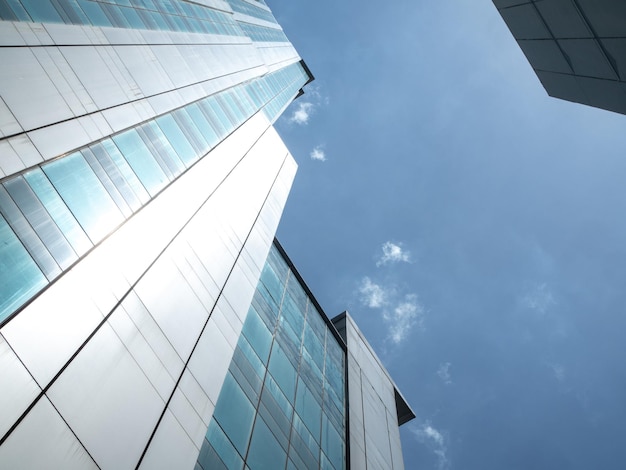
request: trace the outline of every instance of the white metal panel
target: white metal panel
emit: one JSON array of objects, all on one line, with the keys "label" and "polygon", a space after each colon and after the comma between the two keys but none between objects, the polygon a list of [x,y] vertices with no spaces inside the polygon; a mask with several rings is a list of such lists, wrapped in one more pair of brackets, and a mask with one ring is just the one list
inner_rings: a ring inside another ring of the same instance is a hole
[{"label": "white metal panel", "polygon": [[2,393],[0,393],[0,415],[2,418],[0,421],[0,436],[4,435],[8,430],[33,401],[41,390],[13,352],[3,337],[0,334],[0,370],[2,374]]},{"label": "white metal panel", "polygon": [[256,288],[256,283],[254,284],[250,281],[238,262],[233,270],[223,290],[222,295],[228,302],[236,315],[243,323],[245,319]]},{"label": "white metal panel", "polygon": [[28,168],[42,162],[43,158],[30,139],[27,134],[20,134],[8,139],[9,143],[13,149],[20,157],[26,168]]},{"label": "white metal panel", "polygon": [[15,27],[15,23],[8,21],[0,21],[0,46],[21,46],[26,44],[24,40]]},{"label": "white metal panel", "polygon": [[4,47],[0,50],[0,63],[12,66],[0,68],[0,94],[23,128],[28,130],[73,117],[73,114],[33,53],[28,48]]},{"label": "white metal panel", "polygon": [[167,410],[150,444],[139,468],[149,470],[193,469],[199,453],[199,449],[194,445],[179,423],[174,417],[171,412]]},{"label": "white metal panel", "polygon": [[85,277],[77,270],[71,270],[58,280],[54,287],[46,290],[9,323],[2,328],[2,334],[42,388],[49,382],[70,358],[103,319],[102,313],[90,297],[90,277]]},{"label": "white metal panel", "polygon": [[19,172],[25,168],[24,164],[10,144],[8,140],[1,140],[0,143],[0,168],[4,174],[8,175]]},{"label": "white metal panel", "polygon": [[99,469],[94,462],[48,400],[44,396],[33,408],[0,448],[0,468],[14,470],[50,469],[77,470]]},{"label": "white metal panel", "polygon": [[135,287],[135,291],[151,315],[172,344],[180,356],[184,359],[190,356],[193,347],[209,315],[209,311],[205,308],[180,272],[169,258],[159,258]]},{"label": "white metal panel", "polygon": [[175,87],[167,73],[159,62],[153,50],[158,50],[158,46],[137,46],[133,47],[121,46],[116,46],[114,50],[125,66],[142,92],[144,96],[148,96],[169,90]]},{"label": "white metal panel", "polygon": [[110,469],[133,468],[138,461],[165,405],[127,349],[109,325],[105,323],[51,387],[48,392],[49,398],[101,468]]},{"label": "white metal panel", "polygon": [[121,104],[128,100],[127,96],[121,89],[111,68],[111,64],[106,61],[106,55],[102,56],[99,51],[107,47],[81,46],[73,46],[71,47],[62,47],[61,52],[86,89],[89,95],[100,110],[101,109]]},{"label": "white metal panel", "polygon": [[41,23],[21,22],[13,23],[26,44],[30,46],[51,45],[54,43]]},{"label": "white metal panel", "polygon": [[210,320],[200,339],[188,364],[188,368],[213,404],[215,404],[219,395],[220,390],[232,358],[234,349],[226,340],[218,328],[214,327],[213,323]]},{"label": "white metal panel", "polygon": [[88,44],[90,43],[89,39],[81,25],[75,25],[59,23],[47,23],[43,25],[53,42],[60,45],[77,45]]},{"label": "white metal panel", "polygon": [[392,459],[391,460],[394,470],[403,470],[404,468],[402,451],[399,428],[395,409],[391,410],[387,407],[387,421],[389,441]]},{"label": "white metal panel", "polygon": [[[52,81],[61,94],[61,95],[72,111],[75,116],[81,115],[87,112],[85,107],[84,107],[74,91],[59,68],[63,67],[65,72],[69,72],[73,74],[67,63],[57,48],[42,47],[31,49],[50,77]],[[77,87],[77,91],[81,90],[82,86],[77,79],[71,84]]]},{"label": "white metal panel", "polygon": [[222,334],[233,349],[236,347],[242,329],[243,323],[239,317],[235,314],[233,309],[225,298],[221,297],[218,301],[212,313],[210,321]]},{"label": "white metal panel", "polygon": [[115,332],[161,397],[165,401],[169,398],[175,387],[177,376],[172,376],[141,332],[133,322],[121,305],[113,313],[108,320],[108,322]]},{"label": "white metal panel", "polygon": [[172,413],[196,447],[199,450],[207,430],[207,426],[201,418],[201,417],[192,405],[189,399],[185,396],[179,388],[174,393],[167,409]]},{"label": "white metal panel", "polygon": [[101,113],[95,113],[88,115],[77,118],[77,120],[80,124],[92,142],[110,136],[113,132]]},{"label": "white metal panel", "polygon": [[152,350],[166,369],[172,378],[178,378],[184,367],[184,363],[155,321],[134,291],[131,291],[127,297],[123,301],[122,305],[130,318]]},{"label": "white metal panel", "polygon": [[[198,415],[199,415],[203,422],[206,430],[212,417],[215,405],[210,401],[207,395],[193,375],[187,368],[185,370],[179,384],[179,389],[185,396]],[[199,448],[202,442],[195,442],[195,443]]]},{"label": "white metal panel", "polygon": [[23,130],[11,112],[2,98],[0,96],[0,136],[3,137],[18,133],[23,131]]},{"label": "white metal panel", "polygon": [[28,136],[46,161],[69,151],[77,149],[90,143],[90,138],[84,129],[76,119],[73,119],[28,132]]}]

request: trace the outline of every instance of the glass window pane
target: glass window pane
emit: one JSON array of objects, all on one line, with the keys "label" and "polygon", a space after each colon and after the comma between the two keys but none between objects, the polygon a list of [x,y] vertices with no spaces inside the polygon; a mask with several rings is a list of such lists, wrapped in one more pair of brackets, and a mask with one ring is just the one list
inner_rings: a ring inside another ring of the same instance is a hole
[{"label": "glass window pane", "polygon": [[[6,20],[32,21],[30,17],[19,0],[5,0],[3,3],[6,5],[3,7],[3,19]],[[4,16],[5,14],[8,16]]]},{"label": "glass window pane", "polygon": [[324,414],[322,417],[322,438],[321,445],[324,453],[336,469],[342,469],[344,458],[344,436],[340,435],[340,434]]},{"label": "glass window pane", "polygon": [[28,12],[34,22],[64,23],[61,17],[54,7],[50,2],[38,0],[21,0],[22,4]]},{"label": "glass window pane", "polygon": [[199,129],[204,139],[208,142],[211,147],[214,147],[220,140],[217,135],[215,131],[207,117],[202,111],[198,105],[198,103],[195,103],[186,107],[186,111],[188,112],[197,128]]},{"label": "glass window pane", "polygon": [[92,25],[97,26],[112,26],[112,24],[108,17],[105,15],[102,9],[99,4],[91,0],[76,0],[89,19]]},{"label": "glass window pane", "polygon": [[48,280],[52,280],[61,273],[61,270],[52,256],[23,214],[4,187],[4,185],[0,185],[0,212],[15,234],[19,234],[19,239],[42,272]]},{"label": "glass window pane", "polygon": [[251,470],[256,470],[279,469],[284,468],[286,460],[286,454],[262,418],[258,417],[256,421],[254,431],[250,445],[246,463]]},{"label": "glass window pane", "polygon": [[289,360],[280,346],[275,343],[272,350],[269,366],[269,371],[280,387],[287,398],[292,401],[295,394],[295,390],[297,375],[295,368]]},{"label": "glass window pane", "polygon": [[277,304],[280,304],[283,294],[284,286],[276,275],[272,268],[266,263],[261,273],[260,281],[264,284],[270,294]]},{"label": "glass window pane", "polygon": [[287,418],[290,419],[293,413],[293,404],[289,401],[271,375],[267,374],[265,379],[264,388],[264,394],[270,393],[276,404]]},{"label": "glass window pane", "polygon": [[106,170],[105,170],[100,161],[88,147],[80,151],[83,156],[99,180],[118,207],[123,214],[125,218],[129,217],[133,212],[123,196],[119,190],[118,186],[114,183]]},{"label": "glass window pane", "polygon": [[47,178],[40,169],[35,169],[23,175],[35,193],[42,202],[51,216],[79,256],[85,253],[93,246],[86,234]]},{"label": "glass window pane", "polygon": [[230,373],[228,373],[222,387],[214,413],[214,417],[242,457],[245,454],[255,414],[255,408],[245,395]]},{"label": "glass window pane", "polygon": [[138,134],[135,130],[131,130],[114,136],[113,140],[117,145],[121,153],[126,159],[144,186],[152,196],[156,195],[168,182],[167,177]]},{"label": "glass window pane", "polygon": [[321,407],[315,398],[313,394],[301,379],[298,384],[296,403],[296,411],[305,424],[317,442],[320,438],[321,414]]},{"label": "glass window pane", "polygon": [[75,153],[52,162],[43,166],[44,172],[93,242],[97,242],[109,234],[112,229],[123,221],[122,214],[80,153]]},{"label": "glass window pane", "polygon": [[305,327],[304,338],[304,345],[307,350],[315,363],[320,370],[323,370],[324,366],[324,348],[323,344],[318,337],[313,331],[308,322]]},{"label": "glass window pane", "polygon": [[[237,452],[218,424],[213,420],[212,420],[207,431],[206,438],[222,461],[225,463],[228,469],[241,469],[243,465],[243,461],[241,457]],[[207,467],[201,463],[203,467],[208,469],[213,467]]]},{"label": "glass window pane", "polygon": [[47,281],[43,274],[3,217],[0,216],[0,259],[0,322],[5,319],[25,302],[46,285]]},{"label": "glass window pane", "polygon": [[63,269],[67,268],[71,263],[77,259],[76,254],[50,215],[24,178],[20,176],[6,181],[4,185],[6,189],[22,212],[58,265]]},{"label": "glass window pane", "polygon": [[219,456],[213,446],[204,438],[199,454],[198,458],[195,465],[194,470],[229,470],[228,468]]},{"label": "glass window pane", "polygon": [[271,333],[255,311],[253,307],[251,307],[247,315],[242,331],[244,335],[248,340],[250,344],[264,364],[267,364],[272,340],[272,335]]},{"label": "glass window pane", "polygon": [[211,149],[211,145],[203,135],[189,114],[186,109],[179,109],[172,114],[172,115],[179,126],[198,155],[202,156]]},{"label": "glass window pane", "polygon": [[290,295],[284,296],[281,313],[293,329],[295,333],[301,336],[303,331],[304,325],[304,313],[293,300]]},{"label": "glass window pane", "polygon": [[193,148],[184,134],[174,119],[171,115],[166,115],[157,119],[156,121],[174,149],[185,164],[188,167],[197,160],[199,156]]},{"label": "glass window pane", "polygon": [[[123,192],[130,206],[134,210],[140,207],[142,203],[146,203],[150,200],[150,196],[146,189],[118,148],[111,139],[105,139],[99,144],[92,145],[90,148],[94,153],[101,163],[107,159],[110,158],[121,175],[132,191],[139,202],[135,201],[133,197]],[[110,175],[113,175],[113,170],[111,170]],[[107,169],[107,166],[103,164]]]},{"label": "glass window pane", "polygon": [[296,454],[306,463],[306,468],[318,468],[319,452],[319,445],[313,437],[304,423],[297,414],[294,414],[293,421],[293,425],[291,439],[291,445],[296,450]]}]

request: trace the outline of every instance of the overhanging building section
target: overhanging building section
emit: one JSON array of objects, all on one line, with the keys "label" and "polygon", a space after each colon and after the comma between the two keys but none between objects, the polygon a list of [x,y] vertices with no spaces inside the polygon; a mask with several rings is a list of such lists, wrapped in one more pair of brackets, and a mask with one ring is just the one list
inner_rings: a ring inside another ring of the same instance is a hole
[{"label": "overhanging building section", "polygon": [[626,114],[626,4],[619,0],[494,0],[495,5],[550,96]]}]

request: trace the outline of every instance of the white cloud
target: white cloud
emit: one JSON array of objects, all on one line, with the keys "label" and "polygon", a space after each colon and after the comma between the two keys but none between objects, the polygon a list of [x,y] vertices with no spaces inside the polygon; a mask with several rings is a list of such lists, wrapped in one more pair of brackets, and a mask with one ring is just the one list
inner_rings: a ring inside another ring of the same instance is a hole
[{"label": "white cloud", "polygon": [[411,428],[411,430],[419,442],[425,445],[437,456],[438,462],[438,470],[446,470],[450,468],[450,461],[447,455],[446,439],[442,433],[436,429],[427,421],[420,426]]},{"label": "white cloud", "polygon": [[551,306],[557,304],[551,291],[545,282],[541,284],[538,284],[531,288],[521,299],[521,305],[541,315],[545,314]]},{"label": "white cloud", "polygon": [[375,266],[381,266],[389,263],[406,262],[410,262],[410,252],[403,250],[401,244],[396,244],[392,242],[388,241],[382,245],[382,249],[383,253],[377,262]]},{"label": "white cloud", "polygon": [[298,102],[297,106],[292,115],[289,119],[289,121],[300,125],[307,125],[314,108],[313,103],[304,101],[306,102]]},{"label": "white cloud", "polygon": [[369,277],[364,277],[359,288],[360,298],[361,302],[371,308],[379,308],[386,304],[387,294],[383,288],[380,285],[373,283]]},{"label": "white cloud", "polygon": [[561,364],[555,363],[553,364],[549,364],[550,369],[551,368],[555,378],[557,381],[562,382],[565,380],[565,369]]},{"label": "white cloud", "polygon": [[445,362],[447,363],[442,363],[437,371],[437,374],[443,382],[447,385],[452,384],[451,375],[450,371],[451,363],[449,362]]},{"label": "white cloud", "polygon": [[326,161],[326,157],[325,152],[322,148],[321,146],[317,146],[311,151],[310,156],[311,160]]},{"label": "white cloud", "polygon": [[394,344],[398,344],[404,341],[413,327],[417,326],[422,328],[423,322],[424,307],[419,303],[416,294],[410,294],[405,296],[404,300],[398,303],[396,307],[391,310],[385,310],[383,313],[383,318],[387,324],[388,330],[388,337]]}]

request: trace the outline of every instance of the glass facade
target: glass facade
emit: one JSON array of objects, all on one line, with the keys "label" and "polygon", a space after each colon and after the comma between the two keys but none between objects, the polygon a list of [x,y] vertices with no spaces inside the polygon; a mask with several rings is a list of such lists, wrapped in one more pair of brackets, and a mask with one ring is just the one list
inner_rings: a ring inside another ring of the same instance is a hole
[{"label": "glass facade", "polygon": [[[22,21],[48,23],[59,23],[108,27],[172,31],[237,36],[247,36],[256,41],[281,42],[289,42],[282,30],[274,28],[235,22],[232,14],[192,2],[177,0],[56,0],[52,2],[37,0],[0,0],[0,19],[7,21]],[[229,0],[232,10],[270,22],[276,23],[270,11],[241,0]]]},{"label": "glass facade", "polygon": [[346,369],[345,348],[305,290],[277,247],[273,244],[254,295],[211,421],[196,464],[196,469],[290,469],[317,468],[341,470],[346,468],[346,408],[345,385]]},{"label": "glass facade", "polygon": [[[260,109],[272,122],[309,78],[299,62],[277,71],[195,102],[128,130],[118,133],[71,154],[33,168],[21,175],[5,179],[0,185],[0,211],[3,232],[11,232],[11,243],[0,244],[0,259],[8,259],[22,253],[18,262],[4,264],[0,274],[0,322],[8,317],[40,289],[55,278],[163,189]],[[15,284],[16,275],[22,280],[18,289]]]}]

